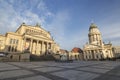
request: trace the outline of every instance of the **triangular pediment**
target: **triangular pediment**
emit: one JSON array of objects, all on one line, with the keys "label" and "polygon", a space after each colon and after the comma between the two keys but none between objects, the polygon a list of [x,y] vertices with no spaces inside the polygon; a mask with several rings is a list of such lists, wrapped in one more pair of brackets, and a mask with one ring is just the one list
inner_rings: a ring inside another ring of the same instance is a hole
[{"label": "triangular pediment", "polygon": [[35,26],[27,25],[24,24],[20,26],[16,31],[16,33],[23,35],[28,35],[36,37],[42,37],[48,39],[49,38],[50,40],[51,36],[50,33],[41,27],[39,27],[41,26],[36,24]]}]

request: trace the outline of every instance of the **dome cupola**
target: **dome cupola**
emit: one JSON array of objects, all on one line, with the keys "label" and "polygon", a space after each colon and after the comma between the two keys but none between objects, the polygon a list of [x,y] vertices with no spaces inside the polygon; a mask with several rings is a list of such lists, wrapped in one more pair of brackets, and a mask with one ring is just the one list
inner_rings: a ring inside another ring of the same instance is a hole
[{"label": "dome cupola", "polygon": [[96,24],[92,23],[91,24],[89,30],[89,34],[88,35],[89,39],[89,43],[92,44],[100,44],[101,40],[102,42],[101,35],[101,34]]},{"label": "dome cupola", "polygon": [[96,28],[97,28],[97,25],[93,23],[92,22],[89,29]]},{"label": "dome cupola", "polygon": [[100,32],[96,24],[92,23],[91,24],[89,30],[89,34],[100,34]]}]

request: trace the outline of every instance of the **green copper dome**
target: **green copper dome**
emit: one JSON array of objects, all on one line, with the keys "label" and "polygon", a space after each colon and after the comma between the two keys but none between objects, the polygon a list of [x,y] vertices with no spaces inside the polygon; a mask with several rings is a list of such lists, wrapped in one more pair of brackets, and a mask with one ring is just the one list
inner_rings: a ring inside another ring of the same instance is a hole
[{"label": "green copper dome", "polygon": [[99,29],[98,29],[96,24],[92,23],[91,24],[89,30],[89,34],[100,34],[100,33]]},{"label": "green copper dome", "polygon": [[91,22],[90,29],[93,28],[97,28],[97,25],[93,23],[92,24]]}]

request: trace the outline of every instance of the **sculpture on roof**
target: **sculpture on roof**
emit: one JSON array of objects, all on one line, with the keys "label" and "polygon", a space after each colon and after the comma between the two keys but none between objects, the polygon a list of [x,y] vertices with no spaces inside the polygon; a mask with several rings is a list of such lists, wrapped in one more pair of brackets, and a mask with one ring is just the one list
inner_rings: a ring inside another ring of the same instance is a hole
[{"label": "sculpture on roof", "polygon": [[37,22],[35,27],[40,27],[42,26],[38,23]]}]

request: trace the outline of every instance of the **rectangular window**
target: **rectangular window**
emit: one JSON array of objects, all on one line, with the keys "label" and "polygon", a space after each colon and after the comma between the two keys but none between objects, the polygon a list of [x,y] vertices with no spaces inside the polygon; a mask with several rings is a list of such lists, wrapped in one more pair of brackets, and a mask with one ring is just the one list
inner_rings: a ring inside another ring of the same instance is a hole
[{"label": "rectangular window", "polygon": [[16,39],[13,39],[13,44],[16,44]]},{"label": "rectangular window", "polygon": [[15,52],[17,52],[17,45],[15,48]]},{"label": "rectangular window", "polygon": [[9,43],[12,44],[13,38],[12,40],[11,38]]},{"label": "rectangular window", "polygon": [[8,49],[9,52],[11,50],[11,46],[9,46]]},{"label": "rectangular window", "polygon": [[16,44],[18,44],[19,40],[16,40]]}]

